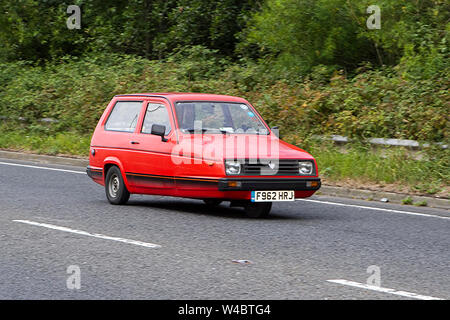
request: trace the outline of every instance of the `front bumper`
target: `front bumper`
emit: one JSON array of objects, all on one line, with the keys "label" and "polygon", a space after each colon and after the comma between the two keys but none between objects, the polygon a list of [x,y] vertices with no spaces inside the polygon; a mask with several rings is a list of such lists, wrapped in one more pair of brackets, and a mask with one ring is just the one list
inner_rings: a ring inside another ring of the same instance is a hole
[{"label": "front bumper", "polygon": [[218,186],[219,191],[248,191],[271,190],[283,190],[306,191],[315,191],[319,189],[321,185],[321,181],[320,178],[244,178],[234,177],[232,178],[225,178],[219,179]]}]

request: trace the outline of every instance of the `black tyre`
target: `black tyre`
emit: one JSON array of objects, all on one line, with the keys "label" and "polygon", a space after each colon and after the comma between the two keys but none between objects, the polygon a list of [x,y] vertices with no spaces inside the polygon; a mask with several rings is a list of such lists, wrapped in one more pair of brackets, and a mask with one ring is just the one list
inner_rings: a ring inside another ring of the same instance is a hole
[{"label": "black tyre", "polygon": [[130,194],[125,185],[123,179],[122,175],[118,167],[114,166],[107,171],[105,182],[105,189],[107,198],[110,203],[114,205],[120,205],[125,204],[129,200]]},{"label": "black tyre", "polygon": [[247,217],[252,218],[266,218],[270,213],[271,208],[272,206],[272,202],[249,202],[245,205],[244,209]]},{"label": "black tyre", "polygon": [[222,200],[218,199],[203,199],[204,203],[208,206],[213,207],[219,206],[222,202]]}]

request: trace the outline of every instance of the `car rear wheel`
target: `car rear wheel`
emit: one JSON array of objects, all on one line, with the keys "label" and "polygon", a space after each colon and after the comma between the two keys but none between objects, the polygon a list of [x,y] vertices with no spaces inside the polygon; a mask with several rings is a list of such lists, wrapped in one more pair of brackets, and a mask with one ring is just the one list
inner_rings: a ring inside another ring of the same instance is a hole
[{"label": "car rear wheel", "polygon": [[120,171],[118,167],[114,166],[107,171],[105,182],[105,189],[107,198],[110,203],[116,205],[120,205],[124,204],[129,200],[130,194],[125,185]]},{"label": "car rear wheel", "polygon": [[247,217],[254,218],[264,218],[268,216],[269,216],[271,210],[272,204],[272,202],[249,202],[245,205],[244,209]]},{"label": "car rear wheel", "polygon": [[215,207],[221,204],[222,202],[222,200],[218,199],[203,199],[204,203],[208,206],[213,207]]}]

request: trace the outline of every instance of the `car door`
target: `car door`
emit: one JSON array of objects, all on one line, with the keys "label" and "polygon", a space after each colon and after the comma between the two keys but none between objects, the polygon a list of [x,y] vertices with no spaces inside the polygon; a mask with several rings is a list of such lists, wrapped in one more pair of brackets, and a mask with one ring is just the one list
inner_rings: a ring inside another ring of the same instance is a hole
[{"label": "car door", "polygon": [[[175,185],[173,175],[174,165],[172,161],[171,154],[176,142],[175,126],[169,103],[164,99],[156,99],[145,101],[138,130],[133,134],[131,148],[133,151],[133,172],[126,172],[128,182],[143,193],[156,194],[163,194],[170,195],[175,193]],[[153,125],[164,125],[166,128],[164,140],[161,136],[151,134]]]},{"label": "car door", "polygon": [[94,141],[91,146],[95,152],[95,159],[97,166],[102,167],[106,162],[110,162],[119,166],[124,173],[128,171],[133,171],[133,159],[130,155],[130,149],[142,112],[144,104],[144,100],[134,100],[124,98],[111,102],[113,104],[102,125],[97,128]]}]

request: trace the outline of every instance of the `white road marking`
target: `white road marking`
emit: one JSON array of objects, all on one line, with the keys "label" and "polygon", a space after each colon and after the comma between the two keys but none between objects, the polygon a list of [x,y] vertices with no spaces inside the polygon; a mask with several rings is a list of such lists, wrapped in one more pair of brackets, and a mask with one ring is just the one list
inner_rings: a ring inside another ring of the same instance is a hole
[{"label": "white road marking", "polygon": [[58,171],[72,173],[82,174],[86,174],[86,172],[70,170],[54,168],[49,167],[45,167],[30,165],[21,164],[5,162],[0,162],[0,164],[14,166],[25,167],[39,169],[49,170],[54,171]]},{"label": "white road marking", "polygon": [[399,291],[394,289],[386,288],[370,285],[360,283],[341,279],[336,279],[338,280],[326,280],[329,282],[350,286],[357,287],[363,289],[375,291],[392,294],[406,297],[411,298],[423,300],[443,300],[445,299],[428,296],[426,296],[414,293],[403,291]]},{"label": "white road marking", "polygon": [[40,223],[32,221],[26,220],[14,220],[12,221],[31,225],[43,227],[51,229],[56,230],[72,233],[87,236],[97,238],[109,240],[121,242],[129,244],[141,246],[149,248],[160,248],[161,246],[156,244],[127,239],[123,238],[109,236],[95,233],[91,233],[84,231],[53,225],[44,223]]},{"label": "white road marking", "polygon": [[318,203],[340,206],[359,208],[364,209],[368,209],[381,211],[395,213],[399,213],[418,216],[430,217],[443,219],[450,220],[450,217],[446,217],[437,215],[406,211],[390,209],[373,207],[357,205],[340,203],[334,202],[315,200],[309,199],[295,199],[298,201],[304,201]]}]

